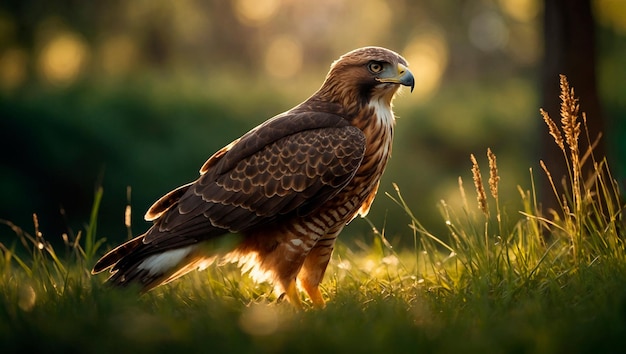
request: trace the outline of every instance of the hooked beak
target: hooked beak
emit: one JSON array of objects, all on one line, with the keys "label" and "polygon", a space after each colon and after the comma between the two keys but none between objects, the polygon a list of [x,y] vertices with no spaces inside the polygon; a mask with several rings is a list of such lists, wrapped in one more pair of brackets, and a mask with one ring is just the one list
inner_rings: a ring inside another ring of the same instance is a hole
[{"label": "hooked beak", "polygon": [[376,78],[377,81],[385,83],[394,83],[399,84],[410,87],[412,93],[415,85],[414,75],[411,72],[404,64],[398,63],[397,68],[397,75],[392,77],[384,78]]}]

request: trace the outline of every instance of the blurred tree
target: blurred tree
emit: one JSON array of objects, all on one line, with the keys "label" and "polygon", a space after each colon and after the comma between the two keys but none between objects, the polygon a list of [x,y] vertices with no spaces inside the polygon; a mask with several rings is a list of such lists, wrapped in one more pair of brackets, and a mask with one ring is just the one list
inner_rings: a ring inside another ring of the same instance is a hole
[{"label": "blurred tree", "polygon": [[[544,62],[542,66],[542,108],[559,124],[560,101],[559,74],[565,74],[581,104],[581,113],[586,112],[591,144],[603,130],[604,120],[598,96],[596,77],[596,50],[594,20],[591,8],[591,0],[544,0]],[[556,145],[552,137],[541,126],[541,150],[540,157],[546,164],[557,184],[568,174],[562,152]],[[558,203],[546,178],[544,177],[542,187],[542,200],[544,207],[557,210]],[[586,152],[590,144],[582,132],[579,142],[581,154]],[[600,160],[606,153],[602,139],[593,152]],[[587,163],[583,168],[583,175],[588,177],[593,171],[593,166]]]}]

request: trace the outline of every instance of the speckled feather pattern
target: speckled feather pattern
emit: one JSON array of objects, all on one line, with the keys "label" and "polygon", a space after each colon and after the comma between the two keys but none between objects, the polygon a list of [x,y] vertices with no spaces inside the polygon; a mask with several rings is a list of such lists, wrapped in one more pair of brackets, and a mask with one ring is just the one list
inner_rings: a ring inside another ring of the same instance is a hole
[{"label": "speckled feather pattern", "polygon": [[[155,224],[144,234],[119,246],[100,259],[94,268],[94,273],[110,268],[112,273],[109,281],[120,286],[138,282],[146,290],[171,280],[216,258],[239,263],[244,271],[249,271],[256,279],[273,281],[278,292],[285,292],[292,298],[296,279],[314,303],[323,303],[318,287],[330,259],[336,238],[344,227],[358,214],[367,214],[378,188],[380,178],[390,157],[395,120],[390,103],[399,85],[377,82],[365,65],[373,60],[393,66],[407,62],[397,54],[383,48],[367,47],[345,54],[333,64],[320,90],[300,105],[261,124],[211,156],[200,170],[201,175],[197,180],[174,190],[157,201],[145,215]],[[239,233],[241,238],[222,254],[216,254],[215,248],[202,246],[224,237],[233,237],[231,233]]]}]

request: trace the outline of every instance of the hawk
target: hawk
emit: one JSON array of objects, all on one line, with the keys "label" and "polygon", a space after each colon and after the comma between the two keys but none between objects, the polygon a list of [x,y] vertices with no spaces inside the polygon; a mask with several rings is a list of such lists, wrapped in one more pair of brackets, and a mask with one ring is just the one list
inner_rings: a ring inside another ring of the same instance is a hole
[{"label": "hawk", "polygon": [[111,250],[95,264],[92,273],[96,274],[110,268],[109,282],[120,287],[138,283],[143,292],[169,282],[195,269],[205,267],[216,260],[236,262],[256,279],[272,282],[278,293],[297,306],[302,306],[298,288],[305,291],[314,305],[323,306],[324,300],[319,288],[332,253],[336,238],[345,226],[358,214],[366,216],[376,194],[381,176],[390,157],[395,119],[391,103],[400,86],[414,87],[414,78],[405,59],[393,51],[378,47],[364,47],[347,53],[333,63],[320,89],[301,104],[264,122],[213,154],[201,167],[199,178],[170,192],[154,203],[146,213],[145,220],[154,222],[148,231]]}]

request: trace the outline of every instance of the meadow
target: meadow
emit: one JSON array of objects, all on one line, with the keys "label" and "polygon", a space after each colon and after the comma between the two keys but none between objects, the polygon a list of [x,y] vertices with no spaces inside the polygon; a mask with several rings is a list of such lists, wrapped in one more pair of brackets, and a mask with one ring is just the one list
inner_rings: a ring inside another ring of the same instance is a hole
[{"label": "meadow", "polygon": [[[275,297],[267,284],[256,284],[232,266],[212,267],[140,296],[132,289],[111,289],[103,284],[106,276],[90,276],[91,265],[110,245],[97,234],[98,212],[103,190],[97,189],[87,227],[74,235],[62,234],[62,242],[52,241],[41,233],[35,216],[31,232],[7,220],[1,221],[13,230],[14,240],[0,245],[0,343],[1,353],[35,352],[90,353],[132,352],[303,353],[335,352],[506,353],[620,353],[626,343],[626,264],[623,234],[623,199],[605,159],[579,149],[581,139],[594,140],[584,134],[586,118],[565,78],[561,77],[561,117],[551,117],[541,111],[548,130],[563,153],[569,171],[563,182],[542,163],[542,171],[529,170],[530,189],[518,188],[522,210],[507,210],[508,201],[501,199],[497,155],[487,150],[488,166],[479,166],[475,155],[468,156],[472,164],[472,181],[459,180],[460,207],[439,203],[444,233],[432,233],[412,211],[412,200],[404,199],[401,186],[395,186],[395,192],[377,197],[391,199],[410,219],[404,237],[412,240],[412,247],[398,247],[385,237],[385,229],[373,224],[370,242],[341,243],[337,248],[323,284],[323,293],[328,302],[323,310],[308,306],[301,312]],[[542,177],[550,181],[559,209],[551,212],[540,207],[535,186]],[[590,177],[582,173],[589,165],[594,172]]]}]

